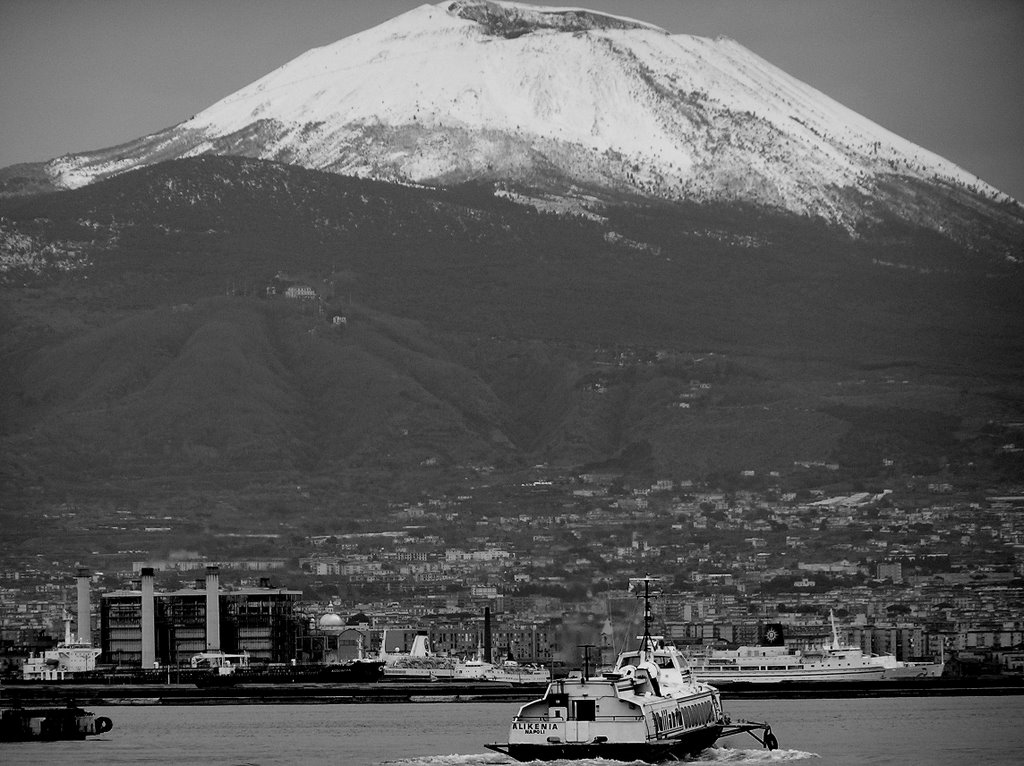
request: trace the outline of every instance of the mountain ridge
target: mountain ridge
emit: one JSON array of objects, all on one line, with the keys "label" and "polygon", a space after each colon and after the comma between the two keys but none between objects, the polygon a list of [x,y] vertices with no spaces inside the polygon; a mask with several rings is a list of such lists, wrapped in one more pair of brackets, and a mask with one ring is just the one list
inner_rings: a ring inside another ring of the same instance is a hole
[{"label": "mountain ridge", "polygon": [[518,4],[466,0],[419,7],[381,25],[304,54],[176,126],[108,150],[58,158],[42,166],[1,173],[7,193],[30,187],[42,174],[57,188],[69,188],[165,159],[203,154],[229,154],[281,161],[310,168],[406,183],[438,185],[477,181],[509,189],[538,205],[545,200],[583,210],[626,200],[743,201],[825,219],[855,233],[888,217],[901,217],[967,244],[996,249],[1006,257],[1019,258],[1024,236],[1024,208],[972,174],[882,128],[796,80],[733,41],[671,34],[644,23],[577,9],[556,12]]}]

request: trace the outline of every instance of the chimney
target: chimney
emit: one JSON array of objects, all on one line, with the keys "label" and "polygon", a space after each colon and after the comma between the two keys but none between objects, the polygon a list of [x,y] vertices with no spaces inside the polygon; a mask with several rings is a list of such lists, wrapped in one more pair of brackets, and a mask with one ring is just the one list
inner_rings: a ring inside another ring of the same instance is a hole
[{"label": "chimney", "polygon": [[77,569],[77,617],[78,621],[77,632],[79,641],[91,643],[92,639],[90,605],[90,574],[88,569],[81,568]]},{"label": "chimney", "polygon": [[484,635],[483,660],[488,663],[492,663],[492,655],[491,644],[492,640],[491,629],[491,620],[490,607],[486,606],[484,614]]},{"label": "chimney", "polygon": [[206,571],[206,651],[220,651],[221,647],[220,640],[219,579],[219,566],[207,566]]},{"label": "chimney", "polygon": [[156,662],[155,627],[154,568],[144,566],[141,570],[141,628],[142,656],[141,660],[143,669],[149,669],[154,667]]}]

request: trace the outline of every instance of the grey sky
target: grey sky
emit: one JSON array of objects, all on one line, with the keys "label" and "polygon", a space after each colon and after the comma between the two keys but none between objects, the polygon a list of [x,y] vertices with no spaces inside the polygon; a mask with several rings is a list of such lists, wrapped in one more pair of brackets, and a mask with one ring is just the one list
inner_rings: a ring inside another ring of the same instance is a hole
[{"label": "grey sky", "polygon": [[[178,123],[312,47],[331,43],[422,4],[409,0],[0,0],[0,166],[111,146]],[[577,3],[534,2],[541,5],[577,5],[645,20],[677,33],[731,37],[784,70],[893,131],[953,161],[1021,201],[1024,194],[1024,0],[587,0]]]}]

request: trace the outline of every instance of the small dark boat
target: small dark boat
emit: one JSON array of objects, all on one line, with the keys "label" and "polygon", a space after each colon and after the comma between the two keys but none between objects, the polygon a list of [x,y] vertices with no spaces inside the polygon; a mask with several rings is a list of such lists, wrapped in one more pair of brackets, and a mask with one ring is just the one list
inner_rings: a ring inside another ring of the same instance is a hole
[{"label": "small dark boat", "polygon": [[354,659],[346,662],[325,665],[317,674],[315,680],[319,682],[340,683],[376,682],[382,678],[384,662],[380,660],[362,659]]},{"label": "small dark boat", "polygon": [[88,736],[95,736],[111,730],[113,726],[111,719],[104,716],[96,716],[92,713],[73,705],[62,708],[30,708],[16,707],[0,710],[0,741],[9,742],[39,740],[47,741],[68,740],[83,740]]}]

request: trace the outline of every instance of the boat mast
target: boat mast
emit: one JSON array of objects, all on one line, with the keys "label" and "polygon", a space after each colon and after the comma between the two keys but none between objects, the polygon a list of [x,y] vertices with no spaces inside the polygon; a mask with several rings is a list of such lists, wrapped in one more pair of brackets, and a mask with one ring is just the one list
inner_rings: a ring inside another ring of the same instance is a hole
[{"label": "boat mast", "polygon": [[586,682],[590,676],[590,661],[591,663],[590,650],[596,646],[592,644],[583,644],[579,646],[584,651],[584,658],[583,681]]},{"label": "boat mast", "polygon": [[639,649],[641,653],[652,653],[654,649],[654,644],[650,630],[652,618],[651,600],[656,597],[651,592],[651,584],[660,581],[660,578],[653,578],[648,575],[642,578],[633,578],[630,582],[643,583],[643,592],[637,594],[637,598],[643,598],[644,602],[644,630]]}]

